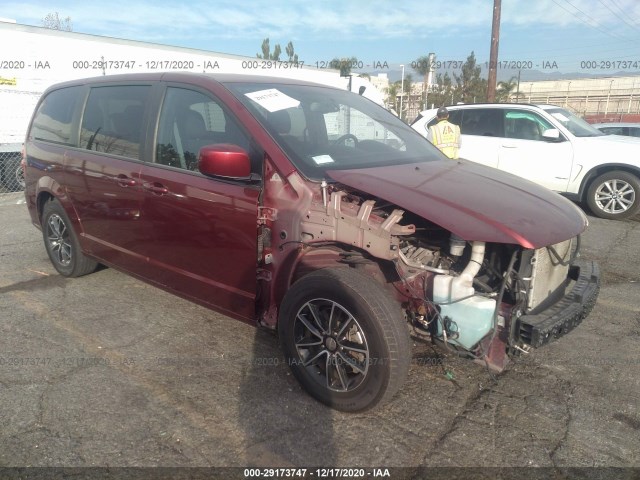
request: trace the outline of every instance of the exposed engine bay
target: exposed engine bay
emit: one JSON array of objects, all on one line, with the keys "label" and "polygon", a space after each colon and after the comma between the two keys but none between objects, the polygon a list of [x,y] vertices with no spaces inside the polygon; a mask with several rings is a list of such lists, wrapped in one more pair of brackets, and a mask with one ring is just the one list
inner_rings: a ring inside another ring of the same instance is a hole
[{"label": "exposed engine bay", "polygon": [[[502,369],[506,363],[508,354],[527,352],[530,347],[526,332],[519,323],[520,316],[545,308],[563,296],[569,284],[569,269],[578,252],[572,240],[535,250],[512,244],[488,243],[461,238],[441,227],[381,199],[368,196],[341,186],[324,184],[322,188],[322,203],[313,206],[301,224],[301,237],[305,243],[333,241],[363,250],[376,259],[391,260],[398,278],[390,283],[414,334],[440,343],[459,354],[484,361],[496,370]],[[362,265],[367,257],[347,255],[343,261]]]}]

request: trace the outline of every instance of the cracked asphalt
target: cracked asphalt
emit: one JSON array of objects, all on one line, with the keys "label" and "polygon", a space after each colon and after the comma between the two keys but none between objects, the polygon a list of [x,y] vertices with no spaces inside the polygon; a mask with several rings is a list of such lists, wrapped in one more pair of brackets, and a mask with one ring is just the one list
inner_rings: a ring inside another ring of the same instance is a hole
[{"label": "cracked asphalt", "polygon": [[58,276],[47,259],[40,232],[31,226],[25,206],[6,201],[0,205],[0,437],[0,467],[49,466],[83,467],[94,466],[257,466],[514,467],[640,467],[640,227],[639,219],[617,222],[590,218],[591,227],[583,237],[582,256],[600,261],[604,280],[598,303],[589,317],[572,333],[512,363],[504,373],[493,379],[480,365],[448,357],[428,345],[416,343],[408,381],[392,402],[370,413],[356,415],[334,412],[306,396],[284,364],[274,337],[107,268],[75,280]]}]

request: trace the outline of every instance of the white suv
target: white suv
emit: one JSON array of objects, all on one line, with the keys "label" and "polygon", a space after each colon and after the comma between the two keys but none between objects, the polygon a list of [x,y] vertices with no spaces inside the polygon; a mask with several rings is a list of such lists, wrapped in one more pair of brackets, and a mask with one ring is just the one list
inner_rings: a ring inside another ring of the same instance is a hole
[{"label": "white suv", "polygon": [[[631,137],[607,136],[565,109],[551,105],[511,104],[473,104],[447,107],[450,113],[449,121],[460,126],[462,135],[460,157],[518,175],[558,192],[575,201],[585,201],[594,214],[602,218],[619,219],[634,215],[640,208],[640,139]],[[436,123],[436,109],[423,111],[411,126],[426,138],[430,126]]]}]

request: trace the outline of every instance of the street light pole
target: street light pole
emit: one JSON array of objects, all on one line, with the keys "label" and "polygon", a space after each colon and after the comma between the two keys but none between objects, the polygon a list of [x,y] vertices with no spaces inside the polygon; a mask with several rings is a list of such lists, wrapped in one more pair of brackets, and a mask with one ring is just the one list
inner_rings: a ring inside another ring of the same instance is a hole
[{"label": "street light pole", "polygon": [[404,81],[405,67],[403,63],[402,65],[400,65],[402,69],[401,82],[401,91],[400,108],[399,117],[402,121],[403,98],[404,92]]}]

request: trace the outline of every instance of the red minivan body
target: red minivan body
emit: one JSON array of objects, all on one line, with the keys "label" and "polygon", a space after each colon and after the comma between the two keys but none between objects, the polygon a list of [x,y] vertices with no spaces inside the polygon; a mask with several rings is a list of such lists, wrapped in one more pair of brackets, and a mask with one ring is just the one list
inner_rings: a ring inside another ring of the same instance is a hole
[{"label": "red minivan body", "polygon": [[51,262],[61,274],[72,277],[92,273],[100,262],[238,319],[278,331],[284,354],[297,378],[315,398],[343,411],[361,411],[386,401],[400,388],[411,358],[409,332],[500,370],[510,358],[570,331],[587,315],[598,295],[599,271],[595,263],[578,260],[579,236],[587,226],[586,218],[570,201],[525,180],[489,168],[445,158],[430,143],[386,111],[357,94],[303,82],[262,77],[173,73],[157,73],[100,77],[58,84],[45,91],[33,115],[25,145],[26,198],[32,221],[41,231]]}]

